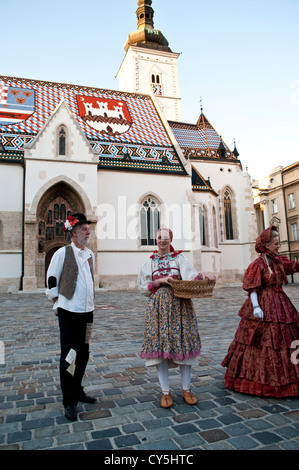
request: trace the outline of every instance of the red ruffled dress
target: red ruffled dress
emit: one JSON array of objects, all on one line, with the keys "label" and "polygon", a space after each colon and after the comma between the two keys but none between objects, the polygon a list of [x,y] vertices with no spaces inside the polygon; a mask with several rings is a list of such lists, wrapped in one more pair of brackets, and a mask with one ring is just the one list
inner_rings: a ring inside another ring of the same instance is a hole
[{"label": "red ruffled dress", "polygon": [[[244,277],[243,287],[248,293],[248,297],[241,308],[238,314],[241,318],[239,325],[234,338],[222,363],[227,369],[225,376],[225,384],[227,388],[240,392],[262,396],[282,397],[299,395],[299,366],[298,362],[299,338],[299,315],[296,309],[282,288],[283,281],[287,282],[286,275],[299,271],[299,263],[280,256],[275,257],[271,260],[262,255],[248,267]],[[249,296],[252,291],[257,291],[259,304],[264,314],[263,320],[256,319],[253,315],[253,307]]]}]

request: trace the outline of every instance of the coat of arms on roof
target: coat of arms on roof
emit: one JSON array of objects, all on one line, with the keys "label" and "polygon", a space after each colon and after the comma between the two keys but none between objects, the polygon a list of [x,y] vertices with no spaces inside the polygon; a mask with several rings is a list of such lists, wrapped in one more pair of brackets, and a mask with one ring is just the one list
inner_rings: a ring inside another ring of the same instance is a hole
[{"label": "coat of arms on roof", "polygon": [[130,128],[132,124],[132,120],[125,101],[121,100],[100,98],[96,97],[81,95],[77,95],[77,101],[79,113],[80,116],[85,123],[102,134],[113,136],[126,133]]},{"label": "coat of arms on roof", "polygon": [[6,125],[18,123],[23,121],[27,119],[34,113],[35,109],[35,93],[33,89],[2,85],[0,83],[0,125]]}]

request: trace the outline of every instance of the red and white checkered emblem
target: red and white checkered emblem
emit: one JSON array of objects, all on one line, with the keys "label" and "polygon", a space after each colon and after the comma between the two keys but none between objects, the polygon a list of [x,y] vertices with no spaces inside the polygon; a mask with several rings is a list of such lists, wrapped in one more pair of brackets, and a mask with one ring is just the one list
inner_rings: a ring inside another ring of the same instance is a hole
[{"label": "red and white checkered emblem", "polygon": [[0,125],[5,125],[14,124],[25,120],[32,115],[35,110],[35,93],[33,89],[24,88],[16,87],[10,87],[0,84]]}]

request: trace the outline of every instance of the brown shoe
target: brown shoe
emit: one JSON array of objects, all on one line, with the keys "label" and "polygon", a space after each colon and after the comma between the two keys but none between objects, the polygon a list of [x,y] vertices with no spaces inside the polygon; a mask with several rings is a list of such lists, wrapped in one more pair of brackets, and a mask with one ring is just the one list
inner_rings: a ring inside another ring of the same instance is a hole
[{"label": "brown shoe", "polygon": [[198,400],[193,393],[189,390],[183,390],[183,397],[187,404],[191,405],[195,405],[198,401]]},{"label": "brown shoe", "polygon": [[161,399],[161,407],[166,408],[168,408],[172,406],[173,404],[173,402],[170,391],[168,394],[164,394],[163,392]]}]

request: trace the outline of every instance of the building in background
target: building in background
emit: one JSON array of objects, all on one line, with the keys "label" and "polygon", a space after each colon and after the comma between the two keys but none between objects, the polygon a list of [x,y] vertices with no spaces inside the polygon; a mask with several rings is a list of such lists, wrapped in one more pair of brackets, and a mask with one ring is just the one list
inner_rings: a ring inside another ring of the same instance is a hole
[{"label": "building in background", "polygon": [[89,244],[96,255],[96,285],[119,289],[135,288],[140,267],[155,248],[157,228],[167,225],[174,231],[174,248],[183,250],[198,271],[206,271],[216,274],[218,286],[240,284],[247,265],[255,258],[254,245],[257,232],[250,179],[248,173],[244,171],[236,147],[232,152],[202,111],[195,124],[181,122],[180,100],[177,67],[178,54],[172,52],[163,34],[154,28],[151,0],[138,0],[137,15],[137,31],[129,34],[125,47],[125,56],[119,71],[120,91],[12,77],[0,76],[0,167],[2,182],[0,189],[0,291],[44,289],[46,271],[53,253],[69,241],[62,229],[66,217],[73,212],[84,212],[95,228]]},{"label": "building in background", "polygon": [[254,201],[258,230],[259,233],[271,224],[276,225],[279,230],[281,247],[280,254],[287,256],[295,260],[299,260],[299,161],[286,167],[279,166],[273,169],[268,175],[261,179],[252,182]]}]

